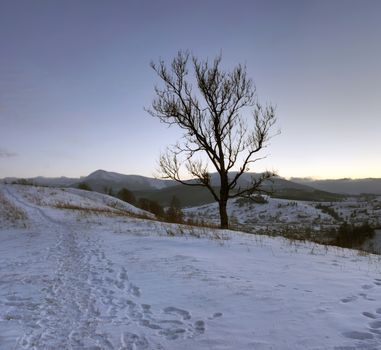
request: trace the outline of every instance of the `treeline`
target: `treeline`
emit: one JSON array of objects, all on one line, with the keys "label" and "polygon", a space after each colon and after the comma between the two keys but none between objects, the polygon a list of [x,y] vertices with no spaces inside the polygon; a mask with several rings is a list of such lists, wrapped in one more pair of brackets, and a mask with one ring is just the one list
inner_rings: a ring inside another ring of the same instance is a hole
[{"label": "treeline", "polygon": [[[169,207],[165,208],[155,201],[145,198],[136,198],[134,194],[129,190],[127,188],[123,188],[119,191],[115,193],[111,188],[105,186],[103,192],[107,194],[115,197],[136,207],[154,214],[158,218],[163,220],[175,223],[183,223],[183,213],[182,213],[180,200],[175,196],[172,197]],[[92,191],[91,187],[86,183],[85,182],[78,184],[77,188],[84,190]]]},{"label": "treeline", "polygon": [[179,223],[183,221],[183,214],[181,208],[181,204],[179,200],[176,196],[173,196],[171,200],[169,208],[163,208],[160,204],[155,201],[145,198],[141,198],[137,199],[133,193],[126,188],[122,188],[116,195],[116,197],[141,209],[150,212],[154,214],[159,218],[170,222]]}]

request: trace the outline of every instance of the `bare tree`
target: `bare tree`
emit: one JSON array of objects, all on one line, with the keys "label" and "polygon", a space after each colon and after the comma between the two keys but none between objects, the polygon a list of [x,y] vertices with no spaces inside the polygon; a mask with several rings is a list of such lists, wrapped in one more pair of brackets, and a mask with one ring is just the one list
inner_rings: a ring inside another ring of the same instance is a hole
[{"label": "bare tree", "polygon": [[[170,126],[177,125],[184,131],[182,142],[168,148],[160,158],[159,164],[164,178],[172,179],[189,186],[204,186],[210,191],[215,200],[219,203],[220,221],[221,228],[228,228],[227,202],[230,198],[249,196],[261,190],[262,183],[276,174],[271,172],[262,173],[259,177],[253,177],[249,186],[241,188],[238,181],[242,175],[250,170],[250,165],[262,158],[256,155],[269,143],[270,131],[276,121],[274,108],[270,105],[264,107],[258,103],[254,83],[247,77],[246,66],[237,65],[231,72],[226,72],[221,69],[221,54],[212,61],[202,61],[186,52],[180,51],[168,67],[162,59],[156,65],[153,61],[151,65],[164,84],[163,88],[155,87],[156,96],[148,112]],[[216,170],[220,179],[219,187],[212,186],[209,168],[211,164]],[[186,181],[182,176],[183,167],[193,177],[197,181]],[[252,123],[244,116],[247,111],[251,111]],[[188,74],[190,65],[193,75]]]}]

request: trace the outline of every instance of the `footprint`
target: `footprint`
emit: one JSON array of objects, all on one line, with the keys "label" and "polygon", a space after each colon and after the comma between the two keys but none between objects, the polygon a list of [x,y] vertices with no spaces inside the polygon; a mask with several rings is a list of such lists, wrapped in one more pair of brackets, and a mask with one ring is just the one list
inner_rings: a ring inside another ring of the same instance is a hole
[{"label": "footprint", "polygon": [[128,277],[126,269],[123,267],[122,266],[121,271],[118,276],[119,279],[122,280],[127,281],[128,279]]},{"label": "footprint", "polygon": [[114,282],[114,283],[118,289],[122,289],[120,290],[124,289],[125,286],[123,281],[117,280],[115,281]]},{"label": "footprint", "polygon": [[373,339],[374,337],[372,333],[355,331],[347,331],[349,332],[344,332],[343,335],[348,338],[352,339],[361,340]]},{"label": "footprint", "polygon": [[195,322],[195,325],[194,323],[196,333],[201,334],[203,334],[205,331],[205,325],[204,321],[200,320],[199,320]]},{"label": "footprint", "polygon": [[374,334],[378,334],[376,335],[381,336],[381,330],[377,329],[370,329],[370,333],[371,332]]},{"label": "footprint", "polygon": [[357,300],[357,296],[351,296],[341,299],[341,302],[345,303],[352,302],[356,300]]},{"label": "footprint", "polygon": [[376,329],[381,328],[381,321],[374,321],[370,323],[370,327],[374,329]]},{"label": "footprint", "polygon": [[364,315],[364,316],[372,319],[376,319],[377,317],[377,316],[369,312],[363,312],[362,315]]},{"label": "footprint", "polygon": [[136,286],[132,284],[129,287],[129,291],[132,295],[136,297],[140,297],[141,295],[140,288],[139,288]]},{"label": "footprint", "polygon": [[223,314],[221,312],[217,312],[215,313],[210,317],[209,318],[210,320],[213,319],[221,317]]},{"label": "footprint", "polygon": [[361,296],[366,300],[371,301],[375,301],[375,299],[371,298],[368,297],[367,294],[363,293],[360,293],[357,295]]},{"label": "footprint", "polygon": [[176,320],[159,320],[161,321],[157,321],[161,324],[169,324],[178,325],[182,325],[184,324],[180,321]]},{"label": "footprint", "polygon": [[157,330],[162,329],[162,327],[156,324],[152,323],[151,322],[151,321],[147,319],[143,319],[138,323],[142,326],[152,329]]},{"label": "footprint", "polygon": [[143,315],[140,311],[139,313],[139,309],[137,305],[137,304],[130,300],[127,300],[126,304],[128,305],[129,310],[129,314],[134,318],[138,320],[143,318]]},{"label": "footprint", "polygon": [[176,314],[180,316],[183,320],[189,320],[191,317],[190,313],[188,311],[178,308],[170,306],[171,307],[166,307],[163,311],[167,314]]},{"label": "footprint", "polygon": [[177,328],[175,329],[166,329],[159,332],[159,334],[164,336],[167,340],[176,340],[181,335],[185,334],[186,330],[182,328]]},{"label": "footprint", "polygon": [[144,313],[149,314],[153,313],[151,311],[151,305],[147,304],[141,304],[142,310],[143,308]]},{"label": "footprint", "polygon": [[144,336],[140,337],[136,334],[127,332],[122,333],[122,341],[123,347],[124,347],[128,350],[142,350],[147,349],[149,348],[149,344],[147,340]]},{"label": "footprint", "polygon": [[363,285],[360,287],[365,290],[368,290],[373,288],[374,286],[367,284]]},{"label": "footprint", "polygon": [[102,349],[106,349],[113,350],[114,348],[111,342],[110,342],[105,334],[96,334],[92,337],[102,346]]}]

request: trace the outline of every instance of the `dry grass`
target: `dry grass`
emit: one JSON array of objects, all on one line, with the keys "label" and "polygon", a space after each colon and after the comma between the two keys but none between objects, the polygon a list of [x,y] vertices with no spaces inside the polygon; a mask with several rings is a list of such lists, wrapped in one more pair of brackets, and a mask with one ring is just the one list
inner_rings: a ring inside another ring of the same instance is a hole
[{"label": "dry grass", "polygon": [[53,205],[54,208],[68,210],[74,210],[84,212],[91,214],[104,214],[108,216],[132,216],[131,213],[117,209],[104,207],[83,207],[78,205],[74,205],[66,202],[58,202]]},{"label": "dry grass", "polygon": [[230,239],[228,235],[222,230],[218,228],[214,228],[206,227],[200,225],[194,226],[196,225],[182,224],[173,224],[169,223],[166,226],[163,222],[164,228],[165,233],[166,232],[167,236],[174,237],[179,237],[181,236],[199,238],[205,238],[220,241],[225,241]]},{"label": "dry grass", "polygon": [[3,221],[10,224],[15,224],[26,221],[28,217],[26,212],[20,208],[16,206],[11,202],[0,192],[0,221]]},{"label": "dry grass", "polygon": [[128,217],[140,219],[151,220],[157,221],[153,218],[142,214],[137,214],[111,206],[112,207],[85,207],[65,202],[56,202],[53,207],[58,209],[78,211],[82,215],[102,215],[110,217]]}]

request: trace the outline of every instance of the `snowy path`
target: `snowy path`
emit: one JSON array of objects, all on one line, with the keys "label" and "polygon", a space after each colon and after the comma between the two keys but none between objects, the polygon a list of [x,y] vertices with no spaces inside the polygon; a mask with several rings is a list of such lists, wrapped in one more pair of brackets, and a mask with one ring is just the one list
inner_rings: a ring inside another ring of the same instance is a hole
[{"label": "snowy path", "polygon": [[[24,349],[163,349],[157,341],[149,341],[146,336],[126,331],[132,323],[139,328],[150,331],[167,340],[173,340],[183,336],[189,338],[204,332],[204,321],[198,320],[192,324],[191,317],[188,311],[172,306],[165,307],[158,316],[153,313],[149,304],[139,303],[140,288],[130,282],[125,266],[117,266],[105,254],[97,236],[86,231],[78,231],[78,226],[64,222],[50,216],[45,210],[26,201],[6,188],[6,193],[38,223],[39,230],[50,234],[50,240],[56,242],[47,248],[47,264],[51,270],[51,277],[43,279],[43,295],[39,303],[30,302],[31,298],[20,297],[13,294],[8,295],[6,305],[15,308],[30,308],[28,316],[19,318],[24,329],[24,334],[18,340],[19,346]],[[109,335],[107,330],[99,331],[99,327],[104,330],[109,325],[114,329]],[[119,339],[115,342],[115,328],[120,330]]]},{"label": "snowy path", "polygon": [[39,217],[38,223],[42,227],[46,226],[51,234],[55,236],[56,243],[48,248],[48,256],[49,264],[53,271],[53,278],[45,280],[43,289],[44,294],[43,301],[35,311],[29,322],[24,322],[25,333],[19,341],[21,346],[26,349],[40,348],[44,349],[83,348],[87,339],[102,338],[102,336],[95,333],[97,321],[97,313],[95,308],[94,287],[91,283],[90,276],[91,270],[90,266],[91,254],[96,248],[96,243],[85,237],[79,241],[79,234],[71,227],[52,218],[40,208],[27,203],[8,190],[8,194],[12,197],[27,210],[29,215],[35,219]]},{"label": "snowy path", "polygon": [[[97,327],[100,322],[113,321],[118,310],[128,309],[126,317],[119,319],[127,325],[130,318],[137,318],[136,304],[130,300],[114,296],[115,292],[113,287],[120,289],[125,297],[139,297],[139,288],[128,282],[126,270],[123,266],[115,278],[108,276],[114,273],[113,262],[106,258],[104,252],[100,249],[98,240],[93,238],[87,233],[76,232],[76,228],[52,218],[40,208],[24,201],[7,189],[7,194],[11,197],[22,207],[28,211],[29,216],[37,220],[42,230],[50,232],[57,242],[48,249],[49,264],[53,271],[53,278],[44,280],[43,301],[39,304],[25,303],[31,298],[20,298],[16,296],[8,296],[7,306],[34,306],[30,315],[26,318],[23,326],[26,332],[19,340],[19,345],[24,349],[82,349],[87,348],[114,349],[106,333],[98,332]],[[121,343],[119,347],[128,349],[133,345],[148,345],[147,341],[136,336],[125,333],[121,338]],[[99,312],[99,306],[107,309],[104,315]]]},{"label": "snowy path", "polygon": [[9,186],[0,190],[29,215],[30,225],[25,229],[0,229],[0,350],[23,349],[115,349],[122,350],[163,349],[170,350],[185,349],[326,350],[374,350],[381,349],[381,289],[380,260],[345,250],[326,250],[322,247],[288,243],[279,239],[236,234],[228,242],[190,237],[166,237],[167,226],[150,221],[95,215],[83,216],[67,211],[37,205],[24,189]]}]

